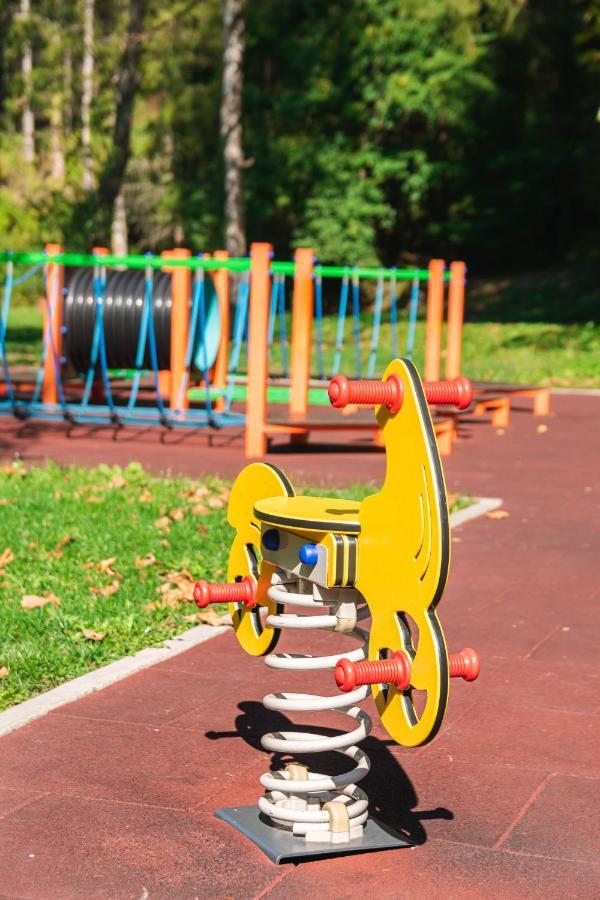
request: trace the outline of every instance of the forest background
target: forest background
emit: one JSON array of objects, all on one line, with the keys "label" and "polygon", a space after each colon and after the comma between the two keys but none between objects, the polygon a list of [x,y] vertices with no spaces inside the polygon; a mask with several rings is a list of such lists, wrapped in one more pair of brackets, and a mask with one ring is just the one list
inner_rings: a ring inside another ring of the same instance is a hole
[{"label": "forest background", "polygon": [[150,0],[0,0],[0,248],[37,249],[47,240],[63,242],[70,251],[112,242],[116,250],[156,251],[179,244],[198,252],[227,245],[233,253],[246,253],[248,240],[270,240],[283,258],[297,245],[312,245],[322,262],[398,265],[437,256],[466,259],[472,272],[504,275],[564,264],[586,270],[598,260],[600,173],[600,0],[252,0],[175,0],[166,4]]}]

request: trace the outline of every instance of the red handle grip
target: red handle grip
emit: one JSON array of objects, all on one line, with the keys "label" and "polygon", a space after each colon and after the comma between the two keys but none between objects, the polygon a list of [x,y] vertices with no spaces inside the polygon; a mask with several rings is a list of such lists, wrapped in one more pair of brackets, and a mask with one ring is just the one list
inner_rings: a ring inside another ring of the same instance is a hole
[{"label": "red handle grip", "polygon": [[[405,690],[410,685],[411,662],[409,657],[404,651],[394,653],[391,658],[373,661],[367,660],[354,663],[345,658],[339,660],[335,668],[334,675],[338,687],[345,692],[349,692],[362,685],[369,684],[393,684],[400,690]],[[468,681],[473,681],[478,677],[480,670],[480,661],[477,652],[471,648],[466,648],[460,652],[449,656],[449,674],[451,678],[461,677]]]},{"label": "red handle grip", "polygon": [[204,608],[212,603],[244,603],[248,609],[256,605],[256,584],[250,576],[245,576],[241,581],[233,583],[209,583],[203,580],[196,582],[193,593],[196,604],[199,608]]},{"label": "red handle grip", "polygon": [[[369,380],[351,380],[342,375],[335,376],[330,382],[328,391],[330,402],[334,408],[343,408],[349,405],[363,405],[367,406],[384,405],[394,414],[401,409],[404,391],[402,381],[393,373],[385,381]],[[428,404],[453,405],[460,410],[466,409],[472,401],[473,393],[472,384],[468,378],[461,376],[451,381],[422,382]]]}]

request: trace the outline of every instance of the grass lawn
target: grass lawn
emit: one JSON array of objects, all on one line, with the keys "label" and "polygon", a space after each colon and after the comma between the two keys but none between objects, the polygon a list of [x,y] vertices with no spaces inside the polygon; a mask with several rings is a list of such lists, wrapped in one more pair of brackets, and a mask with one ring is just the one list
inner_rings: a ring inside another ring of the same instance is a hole
[{"label": "grass lawn", "polygon": [[[463,372],[475,380],[492,380],[555,386],[600,387],[600,329],[598,313],[600,302],[597,274],[586,272],[581,277],[576,273],[561,271],[525,276],[511,280],[478,281],[467,288],[467,316],[463,336]],[[7,333],[7,353],[12,363],[31,365],[38,359],[41,348],[42,311],[19,301],[10,312]],[[389,310],[385,310],[380,335],[375,371],[380,374],[393,353],[392,331],[389,322]],[[323,328],[325,372],[331,371],[334,353],[337,317],[332,314],[324,316]],[[372,316],[368,311],[361,314],[360,351],[363,375],[366,371],[372,335]],[[352,334],[352,321],[349,313],[345,328],[345,346],[340,369],[350,375],[355,374],[355,350]],[[421,292],[420,319],[417,325],[414,359],[418,368],[422,371],[425,330],[425,287]],[[399,301],[398,348],[401,356],[405,351],[408,328],[406,306],[408,285]],[[278,322],[271,362],[272,371],[282,371],[282,360]],[[331,283],[326,308],[332,312],[337,308],[337,285]],[[317,373],[316,326],[314,332],[312,370]],[[287,333],[290,334],[291,320],[289,314],[286,318]],[[245,369],[246,361],[243,352],[239,368]]]},{"label": "grass lawn", "polygon": [[[196,578],[224,580],[232,531],[225,520],[229,485],[214,478],[201,483],[182,478],[157,478],[146,474],[138,463],[126,467],[62,468],[54,464],[29,469],[18,462],[0,467],[0,710],[97,667],[179,633],[203,620],[192,600],[191,587]],[[374,485],[364,484],[343,491],[327,490],[333,496],[361,498],[374,491]],[[463,497],[454,499],[455,509],[470,502]]]}]

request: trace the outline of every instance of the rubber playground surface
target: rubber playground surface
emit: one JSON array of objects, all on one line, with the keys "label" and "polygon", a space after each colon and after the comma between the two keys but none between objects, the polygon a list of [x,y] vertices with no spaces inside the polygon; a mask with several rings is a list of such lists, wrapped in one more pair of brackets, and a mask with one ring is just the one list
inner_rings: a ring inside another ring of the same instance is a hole
[{"label": "rubber playground surface", "polygon": [[[475,684],[452,683],[448,714],[437,740],[418,750],[403,750],[388,740],[369,702],[376,727],[364,745],[373,768],[364,785],[377,818],[410,836],[416,847],[277,867],[238,833],[212,815],[216,807],[255,803],[260,791],[258,776],[269,768],[269,756],[259,748],[262,733],[285,728],[285,716],[264,710],[259,701],[267,691],[294,687],[294,673],[280,673],[241,653],[232,631],[53,713],[0,739],[0,896],[15,898],[305,897],[311,891],[322,897],[590,898],[600,896],[600,717],[598,536],[600,476],[597,439],[598,397],[554,396],[546,430],[528,413],[514,412],[510,427],[500,436],[485,422],[466,421],[461,439],[445,465],[449,491],[503,498],[507,517],[472,521],[454,531],[452,574],[439,610],[450,648],[477,647],[482,661],[482,675]],[[59,427],[20,424],[4,418],[0,423],[0,454],[40,461],[46,457],[82,463],[141,461],[149,469],[232,475],[243,465],[240,436],[221,432],[210,438],[187,434],[76,432],[68,441]],[[367,448],[356,452],[349,437],[338,451],[325,454],[283,448],[268,457],[297,479],[341,481],[381,477],[384,456]],[[309,632],[296,644],[286,636],[286,650],[342,647],[343,637]],[[303,714],[294,721],[338,728],[339,717]],[[304,675],[305,690],[328,690],[325,672]],[[337,762],[320,756],[319,771],[331,771]]]}]

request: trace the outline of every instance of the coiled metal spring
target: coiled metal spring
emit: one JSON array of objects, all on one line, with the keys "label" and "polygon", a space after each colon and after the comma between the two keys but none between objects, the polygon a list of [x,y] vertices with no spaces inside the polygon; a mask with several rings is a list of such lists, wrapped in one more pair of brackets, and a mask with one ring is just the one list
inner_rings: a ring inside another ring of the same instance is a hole
[{"label": "coiled metal spring", "polygon": [[[356,745],[371,732],[371,719],[357,704],[368,696],[371,686],[366,685],[344,695],[324,696],[302,693],[269,693],[263,700],[264,707],[281,712],[309,712],[331,710],[344,714],[356,724],[351,731],[331,736],[299,731],[274,732],[265,735],[261,742],[265,749],[277,753],[298,755],[334,751],[341,753],[355,764],[349,772],[332,776],[308,770],[305,766],[291,763],[283,770],[262,774],[260,781],[266,792],[257,804],[273,824],[309,841],[344,843],[360,836],[368,815],[368,800],[364,791],[356,784],[370,772],[369,757]],[[313,611],[316,615],[300,615],[285,612],[267,616],[266,623],[274,628],[303,630],[316,629],[342,632],[360,641],[360,647],[352,651],[321,657],[305,654],[271,653],[264,660],[272,668],[297,671],[333,670],[342,656],[355,661],[364,660],[368,634],[355,623],[368,615],[368,608],[359,594],[353,589],[323,589],[278,569],[268,592],[269,598],[277,603]]]}]

